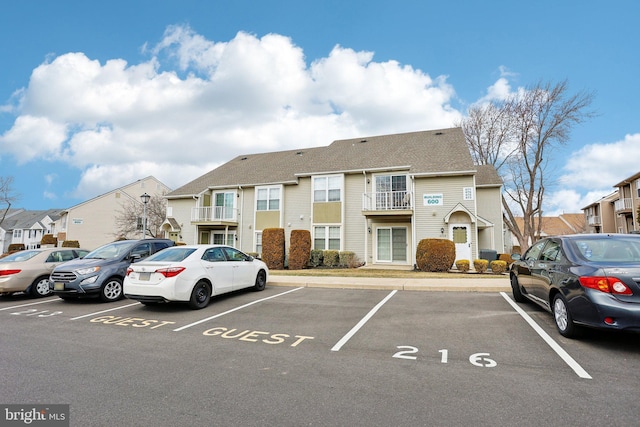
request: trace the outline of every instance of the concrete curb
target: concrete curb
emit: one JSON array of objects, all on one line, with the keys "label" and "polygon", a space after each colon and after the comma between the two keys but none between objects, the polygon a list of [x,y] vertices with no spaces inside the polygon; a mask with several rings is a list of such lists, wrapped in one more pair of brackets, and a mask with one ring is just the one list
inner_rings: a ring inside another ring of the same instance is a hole
[{"label": "concrete curb", "polygon": [[472,279],[413,279],[391,278],[358,278],[336,277],[292,276],[283,276],[271,275],[268,282],[267,286],[291,286],[317,288],[356,289],[391,290],[424,291],[465,292],[509,292],[511,289],[508,277],[504,276],[494,278]]}]

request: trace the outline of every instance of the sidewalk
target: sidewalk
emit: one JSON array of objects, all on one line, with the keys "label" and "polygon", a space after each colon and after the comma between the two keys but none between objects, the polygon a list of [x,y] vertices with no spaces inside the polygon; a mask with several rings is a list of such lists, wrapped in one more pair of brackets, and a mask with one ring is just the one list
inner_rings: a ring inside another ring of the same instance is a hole
[{"label": "sidewalk", "polygon": [[426,291],[452,291],[475,292],[511,292],[509,279],[507,275],[498,276],[490,278],[474,278],[472,274],[467,278],[456,278],[452,279],[444,278],[422,279],[389,278],[339,277],[291,276],[283,276],[271,274],[267,285],[272,286],[318,287],[329,288],[354,289],[399,290]]}]

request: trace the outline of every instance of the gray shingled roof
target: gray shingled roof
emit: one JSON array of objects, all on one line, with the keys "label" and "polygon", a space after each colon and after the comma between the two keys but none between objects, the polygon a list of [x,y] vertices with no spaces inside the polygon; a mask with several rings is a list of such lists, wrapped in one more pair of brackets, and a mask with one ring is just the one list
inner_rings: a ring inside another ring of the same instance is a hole
[{"label": "gray shingled roof", "polygon": [[499,186],[503,184],[503,180],[498,174],[494,166],[490,165],[476,165],[476,185],[481,187],[484,186],[484,187]]},{"label": "gray shingled roof", "polygon": [[471,172],[476,170],[466,144],[463,132],[460,128],[447,129],[367,137],[335,141],[328,146],[239,156],[202,176],[169,193],[166,197],[173,198],[195,195],[211,187],[251,186],[276,183],[296,183],[298,177],[321,173],[354,172],[377,170],[394,170],[403,169],[412,174],[453,174],[463,172]]},{"label": "gray shingled roof", "polygon": [[[6,219],[2,224],[2,228],[6,230],[27,229],[31,228],[36,223],[40,222],[45,216],[49,216],[54,221],[60,218],[59,212],[62,211],[59,209],[51,209],[47,210],[27,210],[16,214]],[[49,224],[41,224],[46,228]]]}]

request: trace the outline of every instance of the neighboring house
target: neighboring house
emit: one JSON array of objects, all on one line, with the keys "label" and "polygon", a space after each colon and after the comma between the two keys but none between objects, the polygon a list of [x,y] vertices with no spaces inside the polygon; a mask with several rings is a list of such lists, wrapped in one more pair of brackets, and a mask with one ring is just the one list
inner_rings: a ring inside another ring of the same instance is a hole
[{"label": "neighboring house", "polygon": [[640,172],[631,176],[614,185],[616,191],[587,206],[582,209],[588,225],[588,232],[593,233],[627,233],[640,231],[639,217],[638,210],[640,206]]},{"label": "neighboring house", "polygon": [[[551,236],[552,236],[586,233],[587,228],[584,214],[580,213],[571,213],[569,214],[563,214],[554,217],[550,216],[543,216],[541,219],[541,228],[540,233],[537,232],[538,218],[534,218],[534,223],[536,240]],[[515,221],[521,231],[524,229],[524,219],[521,217],[516,217]],[[518,240],[512,234],[511,241],[512,245],[517,247],[519,244]]]},{"label": "neighboring house", "polygon": [[447,238],[456,243],[456,259],[476,259],[480,249],[504,251],[501,205],[501,180],[492,166],[474,166],[461,128],[338,140],[328,146],[240,156],[167,194],[168,208],[164,231],[188,243],[227,243],[245,251],[261,253],[263,229],[283,227],[288,246],[291,229],[305,229],[311,232],[313,248],[352,251],[367,264],[414,266],[416,245],[423,238]]},{"label": "neighboring house", "polygon": [[6,253],[10,244],[24,244],[26,249],[32,249],[39,248],[41,243],[42,237],[46,234],[55,234],[56,222],[59,218],[60,209],[40,210],[24,210],[20,209],[10,215],[8,215],[0,226],[3,231],[3,240],[2,253]]},{"label": "neighboring house", "polygon": [[[0,224],[0,254],[7,252],[8,247],[11,243],[12,237],[12,232],[10,229],[12,226],[14,224],[10,218],[15,215],[25,211],[25,209],[19,208],[9,209],[6,214],[3,221]],[[3,213],[4,215],[4,210],[0,212],[0,218]]]},{"label": "neighboring house", "polygon": [[582,209],[584,213],[587,228],[586,233],[613,233],[617,232],[616,217],[614,209],[615,201],[619,200],[618,192],[615,192],[603,197],[597,201],[588,205]]},{"label": "neighboring house", "polygon": [[617,189],[618,195],[618,200],[614,202],[614,209],[616,224],[617,233],[628,233],[632,231],[639,231],[640,227],[638,224],[638,208],[640,205],[640,172],[637,173],[614,185]]},{"label": "neighboring house", "polygon": [[[122,187],[116,189],[74,206],[60,212],[60,224],[57,236],[59,242],[66,240],[77,240],[82,247],[91,250],[115,240],[119,237],[115,220],[122,211],[125,204],[130,201],[142,204],[140,196],[146,193],[153,197],[160,197],[172,190],[153,176],[149,176]],[[142,229],[137,237],[143,238]]]}]

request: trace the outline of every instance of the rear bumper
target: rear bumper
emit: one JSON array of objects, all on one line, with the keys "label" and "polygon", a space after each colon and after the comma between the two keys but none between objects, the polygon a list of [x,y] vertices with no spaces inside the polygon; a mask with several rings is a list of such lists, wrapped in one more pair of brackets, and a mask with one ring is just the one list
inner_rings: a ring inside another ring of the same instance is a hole
[{"label": "rear bumper", "polygon": [[[575,323],[595,328],[619,330],[640,331],[640,304],[620,301],[610,294],[588,289],[586,293],[587,298],[590,302],[591,308],[586,310],[585,304],[578,304],[582,307],[576,312],[572,311]],[[610,322],[605,322],[606,318]]]}]

